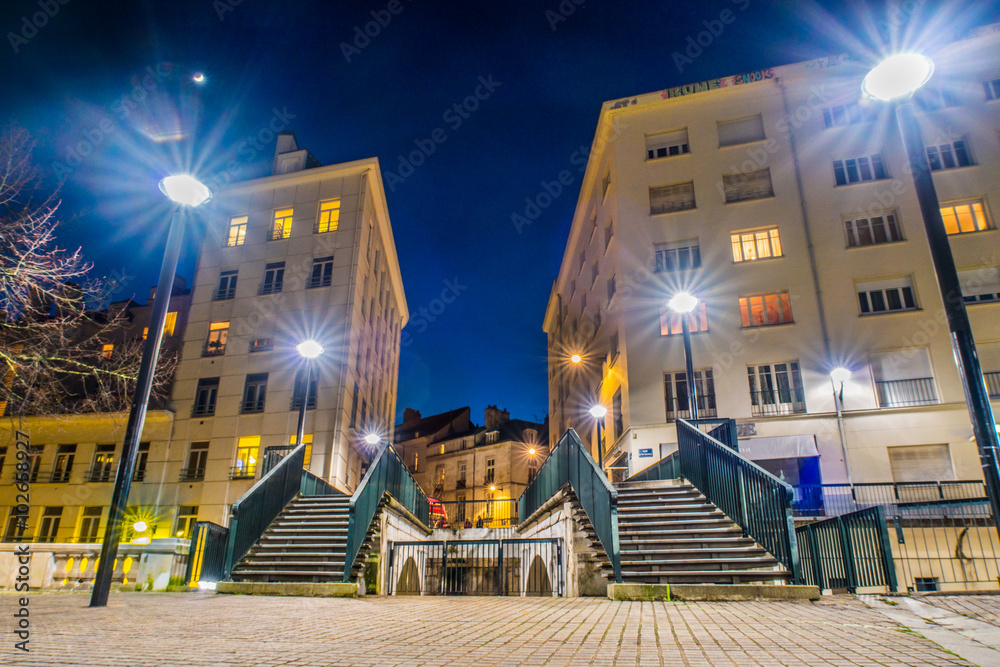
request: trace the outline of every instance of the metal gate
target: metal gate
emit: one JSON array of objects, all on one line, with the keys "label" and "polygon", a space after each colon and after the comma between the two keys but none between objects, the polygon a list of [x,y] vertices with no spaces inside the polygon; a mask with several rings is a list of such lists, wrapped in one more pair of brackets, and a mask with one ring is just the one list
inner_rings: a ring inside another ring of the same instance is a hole
[{"label": "metal gate", "polygon": [[542,539],[465,540],[414,542],[390,542],[386,593],[394,595],[493,595],[563,597],[565,590],[565,567],[563,559],[562,539]]}]

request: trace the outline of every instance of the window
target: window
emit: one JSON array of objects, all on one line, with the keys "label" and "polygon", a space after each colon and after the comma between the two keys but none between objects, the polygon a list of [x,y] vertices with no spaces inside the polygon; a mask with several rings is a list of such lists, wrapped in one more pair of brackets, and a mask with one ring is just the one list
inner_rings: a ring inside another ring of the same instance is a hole
[{"label": "window", "polygon": [[[38,480],[41,462],[44,451],[44,445],[40,445],[36,446],[32,445],[29,449],[26,462],[29,473],[29,482],[34,484]],[[17,469],[23,471],[23,467]]]},{"label": "window", "polygon": [[114,473],[113,469],[116,445],[112,444],[98,444],[96,449],[92,467],[89,478],[89,482],[108,482],[114,480]]},{"label": "window", "polygon": [[145,478],[150,446],[150,442],[140,442],[139,444],[136,465],[133,474],[133,481],[142,482]]},{"label": "window", "polygon": [[235,298],[238,270],[221,271],[219,283],[215,296],[215,300],[226,300]]},{"label": "window", "polygon": [[917,308],[913,292],[912,283],[909,277],[889,280],[857,283],[858,296],[862,315],[875,314],[894,311],[913,310]]},{"label": "window", "polygon": [[983,267],[975,270],[959,271],[958,274],[964,300],[968,303],[1000,301],[1000,267]]},{"label": "window", "polygon": [[7,453],[7,447],[0,447],[0,477],[2,477],[4,465]]},{"label": "window", "polygon": [[965,140],[957,140],[952,142],[927,147],[926,151],[929,164],[932,171],[951,169],[969,166],[973,164]]},{"label": "window", "polygon": [[231,247],[243,245],[245,240],[248,216],[243,216],[233,217],[230,221],[227,242],[227,246]]},{"label": "window", "polygon": [[613,275],[607,282],[607,289],[608,301],[609,303],[616,293],[616,277]]},{"label": "window", "polygon": [[696,205],[693,181],[685,182],[653,187],[649,187],[650,215],[655,215],[695,209]]},{"label": "window", "polygon": [[486,458],[486,466],[485,483],[488,484],[495,482],[495,458]]},{"label": "window", "polygon": [[228,336],[229,322],[225,321],[223,322],[211,322],[203,356],[220,356],[224,354]]},{"label": "window", "polygon": [[27,519],[27,515],[18,513],[17,507],[12,507],[8,519],[3,538],[3,542],[13,542],[22,541],[24,535],[28,527]]},{"label": "window", "polygon": [[748,366],[748,378],[751,401],[751,416],[773,416],[806,412],[803,388],[798,361]]},{"label": "window", "polygon": [[290,234],[292,223],[293,209],[290,208],[276,210],[274,213],[273,221],[269,240],[280,240],[288,238]]},{"label": "window", "polygon": [[79,531],[77,537],[77,541],[83,543],[93,543],[99,541],[99,533],[103,511],[103,507],[85,507],[82,512]]},{"label": "window", "polygon": [[783,255],[778,227],[773,227],[766,229],[743,232],[736,232],[731,234],[731,240],[733,252],[734,262],[754,261],[768,258],[779,257]]},{"label": "window", "polygon": [[260,436],[239,437],[235,466],[231,470],[231,478],[254,477],[256,473],[256,465],[260,442]]},{"label": "window", "polygon": [[461,460],[458,464],[457,478],[456,483],[456,488],[461,489],[466,488],[467,472],[467,462]]},{"label": "window", "polygon": [[180,477],[180,481],[200,481],[204,479],[209,447],[209,441],[202,441],[200,442],[192,442],[190,446],[185,468],[181,470]]},{"label": "window", "polygon": [[701,267],[700,249],[698,240],[661,244],[656,244],[655,249],[655,271],[660,272],[691,269]]},{"label": "window", "polygon": [[311,275],[307,283],[307,288],[312,288],[325,287],[330,285],[332,280],[333,256],[318,258],[313,259]]},{"label": "window", "polygon": [[948,234],[970,233],[990,229],[990,225],[985,211],[983,199],[969,202],[941,206],[941,212],[945,227]]},{"label": "window", "polygon": [[113,352],[114,348],[114,344],[110,343],[102,344],[102,350],[101,354],[102,358],[107,359],[111,359]]},{"label": "window", "polygon": [[929,445],[903,446],[891,446],[887,448],[893,481],[899,483],[911,482],[946,481],[956,480],[949,444],[931,444]]},{"label": "window", "polygon": [[[301,408],[304,391],[305,369],[300,369],[296,374],[291,405],[291,410],[297,410]],[[315,366],[310,364],[309,370],[308,393],[306,407],[308,409],[316,409],[318,375],[318,371]]]},{"label": "window", "polygon": [[[311,461],[311,455],[313,440],[313,435],[308,433],[303,433],[303,442],[305,445],[303,455],[303,469],[308,471]],[[294,447],[297,443],[297,434],[290,435],[289,444]]]},{"label": "window", "polygon": [[867,217],[845,220],[844,224],[847,237],[847,247],[856,247],[895,242],[903,240],[896,213],[892,212]]},{"label": "window", "polygon": [[613,409],[614,431],[614,436],[616,440],[621,437],[624,431],[623,422],[623,414],[621,389],[619,388],[613,396]]},{"label": "window", "polygon": [[742,327],[768,326],[793,322],[788,291],[743,297],[739,298],[741,313]]},{"label": "window", "polygon": [[340,198],[331,200],[320,202],[318,216],[315,233],[324,233],[338,230],[341,202]]},{"label": "window", "polygon": [[607,250],[610,245],[611,241],[613,237],[613,221],[610,221],[605,229],[605,250]]},{"label": "window", "polygon": [[76,444],[63,444],[58,447],[56,459],[54,464],[50,481],[54,483],[62,483],[69,482],[75,457],[76,449]]},{"label": "window", "polygon": [[280,293],[282,290],[285,262],[275,262],[266,264],[264,276],[259,292],[262,295]]},{"label": "window", "polygon": [[210,416],[214,415],[219,385],[219,377],[212,378],[203,378],[198,380],[192,411],[192,417],[206,416]]},{"label": "window", "polygon": [[37,536],[37,541],[44,543],[55,543],[63,510],[63,507],[45,507],[42,514],[41,524],[39,532]]},{"label": "window", "polygon": [[356,419],[358,406],[359,396],[359,388],[357,383],[355,383],[354,388],[352,402],[350,425],[351,428],[355,427],[356,423]]},{"label": "window", "polygon": [[185,539],[191,539],[193,528],[197,520],[198,506],[179,506],[177,512],[174,528],[174,537]]},{"label": "window", "polygon": [[689,153],[688,133],[687,128],[678,130],[654,134],[646,136],[646,148],[648,160],[685,154]]},{"label": "window", "polygon": [[823,115],[826,128],[853,125],[872,120],[872,113],[866,109],[865,111],[858,103],[853,102],[842,105],[834,105],[823,109]]},{"label": "window", "polygon": [[[689,394],[688,377],[686,372],[664,373],[666,417],[669,423],[678,419],[691,419],[691,398]],[[714,388],[714,381],[712,369],[704,369],[694,371],[695,389],[699,418],[713,418],[717,416],[716,399]]]},{"label": "window", "polygon": [[264,409],[268,375],[267,373],[259,373],[257,374],[248,374],[246,377],[243,399],[241,406],[241,413],[250,413],[263,412]]},{"label": "window", "polygon": [[880,407],[891,407],[933,404],[938,402],[928,351],[923,348],[908,349],[871,354],[869,358],[875,383],[878,402]]},{"label": "window", "polygon": [[727,121],[719,121],[717,125],[720,147],[737,145],[766,139],[761,113],[737,120]]},{"label": "window", "polygon": [[872,154],[874,155],[836,160],[833,163],[836,185],[843,185],[866,181],[878,180],[888,178],[881,154]]},{"label": "window", "polygon": [[987,100],[993,100],[1000,99],[1000,78],[989,80],[983,82],[984,90],[985,91]]},{"label": "window", "polygon": [[263,337],[261,338],[255,338],[250,341],[249,352],[252,353],[271,351],[274,346],[274,337]]},{"label": "window", "polygon": [[[675,312],[666,306],[661,306],[660,311],[660,332],[661,336],[681,335],[683,331],[682,315]],[[707,308],[705,302],[701,301],[693,312],[686,315],[690,333],[708,332],[707,315]]]},{"label": "window", "polygon": [[769,168],[759,170],[722,175],[725,200],[726,204],[770,197],[774,196],[773,187]]},{"label": "window", "polygon": [[[163,328],[163,335],[168,337],[174,335],[177,317],[177,312],[168,312],[165,316]],[[148,337],[148,327],[145,327],[143,331],[143,341]]]},{"label": "window", "polygon": [[914,100],[919,107],[925,111],[931,111],[943,108],[958,106],[960,102],[957,96],[950,90],[939,87],[924,85],[914,96]]}]

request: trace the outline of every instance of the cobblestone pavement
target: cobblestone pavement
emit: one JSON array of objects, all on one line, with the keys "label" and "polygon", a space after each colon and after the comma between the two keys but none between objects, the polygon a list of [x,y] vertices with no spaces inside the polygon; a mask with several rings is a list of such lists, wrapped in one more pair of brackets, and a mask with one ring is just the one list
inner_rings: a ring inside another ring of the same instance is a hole
[{"label": "cobblestone pavement", "polygon": [[298,666],[357,665],[684,665],[970,665],[849,596],[814,602],[765,602],[703,603],[622,602],[591,598],[566,599],[510,598],[405,598],[330,599],[228,596],[208,593],[144,594],[113,594],[106,609],[89,609],[89,595],[69,593],[38,593],[30,597],[30,653],[13,651],[11,614],[17,599],[12,595],[0,595],[4,628],[0,664],[41,666],[86,665],[117,666],[175,665],[194,666],[294,665]]},{"label": "cobblestone pavement", "polygon": [[922,602],[1000,627],[1000,595],[970,595],[948,596],[928,596],[919,597]]}]

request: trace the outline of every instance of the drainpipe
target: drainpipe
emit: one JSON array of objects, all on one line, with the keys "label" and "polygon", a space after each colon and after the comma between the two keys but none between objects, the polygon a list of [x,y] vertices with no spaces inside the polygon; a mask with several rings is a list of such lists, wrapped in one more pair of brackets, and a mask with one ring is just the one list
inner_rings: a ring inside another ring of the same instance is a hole
[{"label": "drainpipe", "polygon": [[848,456],[846,437],[843,415],[843,382],[838,393],[834,383],[834,397],[836,408],[838,426],[843,457],[848,483],[853,490],[853,481]]}]

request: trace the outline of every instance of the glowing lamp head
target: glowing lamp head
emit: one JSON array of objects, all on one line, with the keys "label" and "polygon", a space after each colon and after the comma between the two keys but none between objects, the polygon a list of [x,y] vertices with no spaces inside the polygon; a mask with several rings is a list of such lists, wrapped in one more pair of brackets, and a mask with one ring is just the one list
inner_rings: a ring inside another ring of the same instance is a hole
[{"label": "glowing lamp head", "polygon": [[528,453],[529,455],[533,456],[536,454],[536,450],[534,447],[530,447],[532,448],[529,448]]},{"label": "glowing lamp head", "polygon": [[314,359],[321,355],[324,351],[324,348],[317,342],[312,340],[308,340],[300,343],[295,347],[299,355],[307,359]]},{"label": "glowing lamp head", "polygon": [[597,419],[602,419],[606,416],[608,409],[602,405],[594,405],[589,411],[592,416]]},{"label": "glowing lamp head", "polygon": [[862,92],[867,96],[884,101],[888,101],[911,95],[929,80],[934,70],[933,62],[923,55],[912,53],[903,53],[888,57],[868,73],[862,83]]},{"label": "glowing lamp head", "polygon": [[668,307],[675,312],[680,313],[689,313],[697,307],[699,300],[694,296],[687,292],[678,292],[668,303]]},{"label": "glowing lamp head", "polygon": [[853,373],[850,370],[843,367],[837,367],[830,372],[831,379],[837,384],[841,384],[847,381]]},{"label": "glowing lamp head", "polygon": [[378,434],[370,433],[364,437],[365,442],[371,445],[376,445],[382,440]]},{"label": "glowing lamp head", "polygon": [[579,364],[582,360],[582,359],[581,355],[577,353],[578,354],[573,354],[570,358],[571,362],[575,364]]},{"label": "glowing lamp head", "polygon": [[187,206],[196,207],[208,201],[213,197],[209,188],[190,175],[182,174],[165,177],[159,182],[159,189],[174,202]]},{"label": "glowing lamp head", "polygon": [[147,523],[142,520],[138,520],[133,525],[133,529],[137,532],[141,532],[145,531],[148,527]]},{"label": "glowing lamp head", "polygon": [[492,484],[491,483],[490,488],[489,486],[491,492],[496,490],[496,486]]}]

